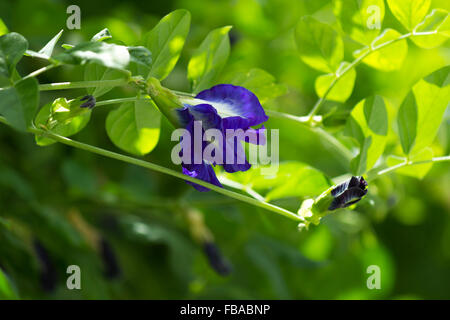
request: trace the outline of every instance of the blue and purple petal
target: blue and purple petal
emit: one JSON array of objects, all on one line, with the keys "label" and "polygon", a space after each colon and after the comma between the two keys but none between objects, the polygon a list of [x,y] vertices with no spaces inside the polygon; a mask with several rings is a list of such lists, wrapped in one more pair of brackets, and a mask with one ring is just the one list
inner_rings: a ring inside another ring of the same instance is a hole
[{"label": "blue and purple petal", "polygon": [[[226,172],[246,171],[251,167],[246,158],[244,149],[242,145],[242,141],[256,144],[266,144],[266,139],[263,133],[264,127],[257,129],[250,128],[269,120],[257,97],[250,91],[242,87],[226,84],[222,84],[200,92],[196,97],[201,103],[194,105],[185,105],[184,109],[179,109],[178,112],[180,123],[191,133],[191,137],[194,137],[194,121],[201,121],[202,125],[202,137],[205,130],[212,129],[217,129],[221,131],[223,135],[222,159],[224,160],[223,167]],[[202,158],[202,163],[198,164],[194,164],[194,156],[196,151],[191,155],[191,164],[182,163],[183,173],[213,184],[222,187],[216,176],[211,163]],[[238,130],[240,129],[245,132],[245,136],[234,135],[227,138],[227,129]],[[188,182],[201,192],[210,190],[197,184]],[[210,142],[202,142],[202,155],[196,155],[203,157],[203,151]],[[191,150],[194,150],[194,144],[192,140],[191,145]]]}]

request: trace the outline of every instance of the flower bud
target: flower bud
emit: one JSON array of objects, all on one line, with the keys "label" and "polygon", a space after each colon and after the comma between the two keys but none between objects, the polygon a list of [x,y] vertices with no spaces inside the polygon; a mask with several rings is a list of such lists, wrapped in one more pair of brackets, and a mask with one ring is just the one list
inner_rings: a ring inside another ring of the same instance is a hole
[{"label": "flower bud", "polygon": [[148,89],[148,93],[159,109],[170,122],[176,127],[181,127],[181,125],[177,109],[181,109],[184,107],[176,95],[171,91],[165,87],[161,86],[160,81],[152,77],[147,80]]},{"label": "flower bud", "polygon": [[363,177],[353,176],[351,178],[343,183],[328,189],[315,199],[308,199],[303,202],[299,211],[299,215],[303,220],[303,222],[299,224],[299,229],[308,228],[311,223],[318,225],[321,219],[332,211],[340,208],[344,208],[353,205],[362,199],[367,193],[368,184]]}]

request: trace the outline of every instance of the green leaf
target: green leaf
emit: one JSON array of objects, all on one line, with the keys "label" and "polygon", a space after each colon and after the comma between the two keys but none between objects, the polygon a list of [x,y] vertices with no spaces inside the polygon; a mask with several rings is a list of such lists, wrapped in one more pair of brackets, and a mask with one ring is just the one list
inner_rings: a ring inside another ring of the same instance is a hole
[{"label": "green leaf", "polygon": [[315,69],[326,72],[335,72],[340,63],[343,59],[344,51],[342,39],[334,29],[329,25],[320,22],[310,16],[303,16],[300,20],[296,28],[295,34],[295,38],[300,56],[304,63]]},{"label": "green leaf", "polygon": [[0,17],[0,36],[1,36],[8,33],[9,31],[7,27],[4,23],[2,19]]},{"label": "green leaf", "polygon": [[149,69],[152,63],[152,55],[150,51],[146,48],[141,46],[136,46],[138,47],[127,47],[128,50],[130,55],[130,62],[142,65],[148,68]]},{"label": "green leaf", "polygon": [[425,20],[414,28],[412,38],[413,42],[418,46],[424,48],[431,48],[436,47],[442,44],[447,41],[450,36],[450,21],[449,14],[446,10],[440,9],[434,9],[425,19]]},{"label": "green leaf", "polygon": [[160,21],[153,29],[144,36],[144,45],[149,49],[153,56],[154,61],[149,73],[144,76],[153,77],[162,80],[168,76],[175,66],[179,58],[189,31],[191,18],[190,13],[186,10],[176,10],[163,17]]},{"label": "green leaf", "polygon": [[388,120],[387,122],[388,116],[387,111],[385,106],[383,98],[379,96],[373,96],[366,99],[364,103],[364,114],[366,122],[371,131],[379,135],[387,136],[388,131]]},{"label": "green leaf", "polygon": [[64,30],[62,30],[54,37],[38,52],[36,52],[32,50],[27,50],[25,54],[26,55],[34,58],[38,58],[48,60],[53,60],[51,58],[54,48],[56,44],[60,38]]},{"label": "green leaf", "polygon": [[6,300],[17,299],[18,297],[16,291],[8,278],[4,273],[0,267],[0,300]]},{"label": "green leaf", "polygon": [[49,41],[39,52],[39,54],[41,54],[50,58],[53,52],[54,48],[56,44],[60,38],[64,30],[61,30],[58,34]]},{"label": "green leaf", "polygon": [[[368,65],[379,70],[386,71],[391,71],[399,69],[402,65],[408,50],[408,46],[406,40],[404,39],[399,40],[394,43],[390,43],[391,41],[399,38],[402,35],[393,29],[386,29],[383,33],[372,42],[371,46],[375,51],[371,53],[361,61]],[[355,52],[353,56],[358,57],[370,50],[368,46]],[[382,48],[378,49],[376,48],[382,46]]]},{"label": "green leaf", "polygon": [[108,28],[105,28],[103,29],[92,37],[91,40],[91,41],[96,42],[100,42],[105,40],[113,38]]},{"label": "green leaf", "polygon": [[354,68],[350,69],[347,73],[341,76],[342,71],[350,64],[347,62],[343,62],[340,66],[336,73],[332,73],[320,76],[316,79],[315,84],[315,88],[316,92],[319,97],[323,97],[325,93],[333,81],[335,81],[340,77],[342,77],[328,94],[326,99],[340,102],[344,102],[351,96],[354,86],[356,76],[356,72]]},{"label": "green leaf", "polygon": [[364,44],[368,45],[379,35],[385,12],[384,0],[333,0],[333,11],[338,20],[339,24],[344,32],[349,35],[352,39]]},{"label": "green leaf", "polygon": [[257,191],[262,191],[267,193],[265,197],[267,201],[290,197],[312,197],[320,194],[331,186],[331,182],[323,173],[316,169],[311,167],[304,163],[291,161],[280,163],[279,167],[275,174],[267,175],[262,174],[265,167],[253,167],[249,170],[245,172],[237,172],[232,174],[223,172],[223,176],[230,180],[237,182],[247,187],[250,187]]},{"label": "green leaf", "polygon": [[11,126],[20,131],[26,131],[31,124],[38,107],[39,97],[38,82],[33,78],[27,78],[29,79],[22,80],[18,82],[12,87],[7,88],[0,90],[0,112],[6,119]]},{"label": "green leaf", "polygon": [[[96,63],[91,62],[86,65],[84,72],[84,80],[88,81],[101,80],[130,79],[130,72],[125,70],[114,69],[105,67]],[[101,86],[94,88],[86,88],[87,92],[97,98],[113,89],[114,87]]]},{"label": "green leaf", "polygon": [[409,92],[400,107],[397,116],[397,122],[400,140],[404,154],[408,155],[415,141],[416,137],[417,128],[418,114],[416,100],[413,93]]},{"label": "green leaf", "polygon": [[428,12],[431,2],[431,0],[387,0],[390,9],[393,14],[401,23],[408,31],[412,31],[415,26],[421,22]]},{"label": "green leaf", "polygon": [[225,65],[229,55],[230,49],[230,44],[228,34],[232,26],[221,27],[210,32],[194,53],[189,61],[187,73],[188,79],[190,80],[193,92],[197,93],[212,86],[215,79],[220,73]]},{"label": "green leaf", "polygon": [[434,72],[417,83],[413,86],[412,90],[414,94],[417,106],[417,129],[415,143],[413,148],[413,152],[417,153],[423,149],[431,145],[436,136],[441,123],[450,100],[450,66],[446,66]]},{"label": "green leaf", "polygon": [[361,145],[363,145],[365,137],[361,127],[357,121],[350,115],[347,121],[346,126],[344,130],[345,135],[350,137],[352,138]]},{"label": "green leaf", "polygon": [[127,47],[120,45],[110,44],[103,42],[86,42],[77,45],[70,49],[54,57],[55,60],[70,64],[84,64],[90,62],[94,62],[107,67],[121,69],[125,69],[128,65],[130,61],[130,55]]},{"label": "green leaf", "polygon": [[261,103],[262,105],[266,102],[279,96],[284,95],[287,91],[287,87],[281,84],[277,84],[274,77],[269,73],[261,69],[256,68],[244,73],[244,72],[235,74],[226,81],[224,82],[240,86],[245,87],[256,95]]},{"label": "green leaf", "polygon": [[161,116],[159,111],[152,100],[143,99],[130,102],[124,103],[117,109],[110,112],[107,117],[106,122],[106,128],[108,136],[115,145],[121,149],[136,155],[144,155],[152,151],[158,143],[160,131],[160,122]]},{"label": "green leaf", "polygon": [[386,144],[388,133],[388,114],[384,99],[379,96],[371,96],[359,102],[352,111],[346,127],[345,134],[349,135],[354,138],[360,145],[360,152],[358,156],[352,160],[351,165],[354,174],[360,175],[366,172],[372,168],[383,153]]},{"label": "green leaf", "polygon": [[372,154],[370,150],[370,149],[373,145],[372,144],[372,135],[368,135],[370,136],[365,137],[360,147],[360,152],[356,157],[351,160],[350,165],[351,170],[354,175],[361,175],[367,172],[373,165],[368,167],[368,163],[371,156],[372,158]]},{"label": "green leaf", "polygon": [[152,54],[147,48],[140,46],[136,47],[127,47],[130,54],[130,63],[128,68],[133,74],[140,75],[145,78],[149,74],[152,63]]},{"label": "green leaf", "polygon": [[[72,108],[71,103],[72,105],[76,100],[67,100],[64,98],[57,98],[54,102],[44,105],[37,114],[35,121],[35,125],[39,127],[42,125],[53,132],[62,136],[67,137],[71,136],[81,131],[89,122],[91,114],[91,110],[85,109],[80,110],[81,114],[73,116],[69,116]],[[40,146],[46,146],[55,143],[55,141],[42,135],[36,135],[35,137],[36,143]],[[74,108],[79,108],[80,104],[78,100]],[[57,120],[59,116],[65,120]]]},{"label": "green leaf", "polygon": [[26,39],[21,35],[13,32],[4,35],[0,37],[0,86],[4,86],[11,83],[11,79],[14,73],[16,65],[22,57],[26,51],[28,47],[28,43]]}]

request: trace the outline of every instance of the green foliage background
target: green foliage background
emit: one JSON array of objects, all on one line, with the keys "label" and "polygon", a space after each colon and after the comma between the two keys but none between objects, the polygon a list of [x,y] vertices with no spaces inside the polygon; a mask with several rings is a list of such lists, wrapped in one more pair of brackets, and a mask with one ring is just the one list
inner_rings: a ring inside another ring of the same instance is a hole
[{"label": "green foliage background", "polygon": [[[200,194],[182,181],[160,174],[57,144],[41,149],[30,135],[20,134],[2,125],[0,133],[0,298],[91,299],[129,298],[146,299],[399,299],[405,298],[450,299],[450,163],[436,163],[423,179],[392,173],[370,182],[368,196],[353,210],[341,210],[326,217],[319,226],[298,233],[295,223],[266,211],[227,198],[212,192]],[[291,32],[303,15],[312,15],[323,23],[336,24],[330,1],[270,0],[203,1],[199,0],[149,1],[77,1],[82,11],[82,30],[64,32],[61,43],[86,42],[102,28],[108,28],[113,36],[129,45],[136,45],[143,34],[151,30],[163,15],[183,7],[191,12],[191,29],[180,59],[172,73],[163,82],[166,87],[182,91],[190,91],[186,73],[189,59],[210,30],[231,24],[231,54],[218,82],[224,82],[238,73],[259,67],[271,73],[277,82],[287,86],[287,93],[272,100],[267,92],[266,108],[298,115],[307,114],[317,99],[314,80],[323,73],[312,68],[300,58]],[[449,41],[437,48],[423,50],[410,42],[405,59],[397,71],[380,71],[363,64],[358,67],[353,91],[345,102],[325,102],[321,114],[338,106],[345,120],[354,106],[369,95],[382,95],[397,111],[413,85],[425,76],[450,63]],[[69,1],[31,0],[4,1],[0,0],[1,17],[10,30],[26,36],[30,48],[40,48],[65,26]],[[271,119],[267,126],[280,129],[280,158],[284,161],[300,161],[320,170],[330,178],[349,173],[348,163],[324,144],[316,133],[289,120]],[[233,265],[233,273],[222,278],[210,266],[202,248],[191,236],[183,210],[186,206],[200,210],[222,253]],[[105,238],[115,253],[122,272],[113,280],[105,276],[104,264],[100,256],[70,218],[75,213],[85,220],[95,234]],[[105,133],[104,125],[109,107],[97,107],[85,129],[75,139],[112,150],[117,149]],[[38,239],[46,249],[53,266],[57,285],[53,290],[45,290],[40,282],[42,267],[33,247],[33,239]],[[144,159],[180,170],[170,160],[170,125],[163,119],[159,145]],[[83,79],[83,68],[75,66],[52,70],[39,77],[40,84]],[[436,155],[448,155],[450,151],[450,117],[448,109],[431,148]],[[65,283],[67,265],[78,264],[82,271],[82,290],[67,290]],[[381,269],[381,290],[369,290],[366,286],[368,265],[378,265]],[[395,18],[386,4],[383,26],[405,33],[406,29]],[[38,60],[23,59],[17,69],[22,76],[40,67]],[[274,202],[296,212],[302,199],[297,197]],[[345,61],[353,61],[352,53],[357,47],[348,37],[344,37]],[[392,153],[402,151],[399,142],[389,138],[385,149]],[[51,102],[62,94],[43,92],[40,104]],[[431,8],[450,9],[447,0],[432,0]],[[114,89],[105,95],[105,99],[128,93],[123,89]],[[336,122],[328,128],[332,132],[342,129],[344,121],[334,118]],[[85,90],[68,91],[68,99],[83,95]],[[267,88],[270,93],[281,88]]]}]

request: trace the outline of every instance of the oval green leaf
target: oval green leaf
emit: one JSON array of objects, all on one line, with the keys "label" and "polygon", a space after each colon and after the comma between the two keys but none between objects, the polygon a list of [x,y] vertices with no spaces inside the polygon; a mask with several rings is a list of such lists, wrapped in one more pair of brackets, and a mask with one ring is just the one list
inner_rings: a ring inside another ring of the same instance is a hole
[{"label": "oval green leaf", "polygon": [[152,54],[154,62],[147,74],[143,75],[145,77],[154,77],[160,80],[162,80],[168,76],[175,66],[179,58],[187,36],[190,26],[190,13],[186,10],[176,10],[163,17],[157,25],[149,32],[144,37],[144,45],[149,49]]},{"label": "oval green leaf", "polygon": [[393,14],[408,31],[412,31],[424,18],[428,12],[432,0],[387,0],[390,9]]},{"label": "oval green leaf", "polygon": [[17,33],[12,32],[4,35],[0,37],[0,86],[5,86],[11,83],[11,79],[14,73],[15,67],[26,51],[28,47],[28,43],[26,39],[21,35]]},{"label": "oval green leaf", "polygon": [[[379,70],[386,71],[392,71],[400,69],[406,56],[408,49],[406,39],[396,40],[402,35],[395,30],[391,29],[386,29],[380,36],[375,39],[371,45],[374,51],[365,58],[364,57],[363,62],[368,65]],[[354,53],[355,57],[359,57],[361,55],[366,53],[370,49],[367,47]],[[395,43],[391,43],[394,39]]]},{"label": "oval green leaf", "polygon": [[413,31],[412,39],[415,44],[420,47],[425,48],[433,48],[438,46],[442,44],[447,41],[450,36],[450,20],[448,11],[441,9],[434,9]]},{"label": "oval green leaf", "polygon": [[398,131],[401,144],[404,154],[407,155],[409,154],[415,141],[416,137],[418,116],[417,106],[415,97],[413,92],[409,92],[400,107],[397,115],[397,119]]},{"label": "oval green leaf", "polygon": [[336,31],[329,25],[320,22],[310,16],[305,16],[300,19],[295,31],[295,38],[298,50],[302,61],[311,67],[321,71],[334,73],[343,59],[344,52],[343,41]]},{"label": "oval green leaf", "polygon": [[152,151],[156,146],[159,139],[161,114],[153,102],[149,99],[136,100],[138,101],[124,103],[117,109],[110,112],[107,117],[106,122],[106,130],[109,137],[114,144],[119,148],[132,154],[142,156]]},{"label": "oval green leaf", "polygon": [[352,68],[342,76],[340,75],[341,71],[345,69],[349,64],[348,62],[343,62],[336,73],[332,73],[320,76],[316,79],[315,84],[315,89],[318,96],[322,98],[330,86],[332,82],[337,80],[339,76],[340,78],[336,83],[331,91],[327,95],[326,99],[340,102],[345,102],[351,95],[353,91],[356,75],[356,71]]},{"label": "oval green leaf", "polygon": [[384,0],[333,0],[333,11],[338,20],[339,24],[344,32],[349,35],[352,39],[364,44],[368,45],[379,35],[385,12]]},{"label": "oval green leaf", "polygon": [[193,92],[196,93],[208,88],[213,85],[214,81],[220,73],[227,62],[230,50],[230,44],[228,34],[232,26],[221,27],[210,32],[194,53],[189,61],[187,73],[188,79],[190,80]]},{"label": "oval green leaf", "polygon": [[0,112],[6,119],[11,126],[20,131],[26,131],[31,124],[37,110],[39,102],[39,93],[37,80],[33,78],[29,78],[18,82],[12,87],[6,88],[0,91]]}]

